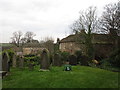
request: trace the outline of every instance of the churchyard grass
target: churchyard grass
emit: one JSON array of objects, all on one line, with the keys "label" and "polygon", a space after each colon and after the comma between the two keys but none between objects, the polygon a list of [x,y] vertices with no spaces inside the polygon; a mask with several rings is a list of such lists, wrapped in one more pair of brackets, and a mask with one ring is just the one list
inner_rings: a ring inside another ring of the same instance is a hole
[{"label": "churchyard grass", "polygon": [[89,67],[83,66],[72,66],[72,71],[63,71],[64,66],[60,67],[51,67],[50,71],[39,71],[39,66],[35,66],[34,70],[33,71],[29,71],[29,69],[27,68],[20,70],[22,69],[15,68],[11,68],[11,70],[10,75],[5,77],[3,80],[2,85],[3,83],[3,88],[118,88],[118,72],[113,72],[101,69]]}]

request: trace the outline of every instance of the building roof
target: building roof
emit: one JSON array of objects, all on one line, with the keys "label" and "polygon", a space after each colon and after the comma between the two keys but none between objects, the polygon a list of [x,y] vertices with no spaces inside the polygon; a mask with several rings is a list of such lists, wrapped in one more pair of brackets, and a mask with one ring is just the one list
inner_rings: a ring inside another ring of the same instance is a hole
[{"label": "building roof", "polygon": [[60,43],[69,42],[75,42],[75,40],[76,36],[74,35],[71,35],[67,36],[67,37],[62,39],[60,42]]},{"label": "building roof", "polygon": [[[93,37],[92,42],[95,43],[112,43],[113,39],[114,39],[113,36],[112,36],[108,34],[93,34]],[[65,38],[64,38],[59,42],[62,43],[71,42],[75,42],[79,40],[80,42],[84,42],[85,40],[84,34],[72,34],[74,35],[70,35]],[[120,38],[119,35],[118,37]]]}]

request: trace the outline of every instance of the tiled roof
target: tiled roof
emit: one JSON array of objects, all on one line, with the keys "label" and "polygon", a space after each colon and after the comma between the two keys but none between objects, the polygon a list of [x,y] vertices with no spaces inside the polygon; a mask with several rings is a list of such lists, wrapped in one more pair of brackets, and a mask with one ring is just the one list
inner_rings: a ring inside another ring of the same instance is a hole
[{"label": "tiled roof", "polygon": [[[93,37],[92,42],[95,43],[112,43],[112,42],[114,38],[108,34],[93,34]],[[78,34],[80,35],[76,34],[72,34],[74,35],[70,35],[65,38],[64,38],[59,42],[61,43],[72,42],[76,42],[76,40],[80,40],[78,41],[84,42],[85,40],[85,36],[84,38],[83,34]]]}]

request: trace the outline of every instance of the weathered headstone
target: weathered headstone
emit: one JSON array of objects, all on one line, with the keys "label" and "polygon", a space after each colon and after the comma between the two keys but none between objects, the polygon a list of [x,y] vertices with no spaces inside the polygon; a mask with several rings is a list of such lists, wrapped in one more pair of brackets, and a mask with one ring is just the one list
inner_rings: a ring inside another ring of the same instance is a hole
[{"label": "weathered headstone", "polygon": [[77,65],[77,57],[74,55],[70,55],[69,58],[69,64],[72,65]]},{"label": "weathered headstone", "polygon": [[16,57],[15,53],[13,56],[12,62],[12,66],[15,67],[17,66]]},{"label": "weathered headstone", "polygon": [[10,61],[9,56],[7,52],[6,52],[2,54],[2,71],[6,71],[9,72],[10,70]]},{"label": "weathered headstone", "polygon": [[18,57],[18,64],[19,68],[22,68],[20,69],[24,68],[24,61],[23,56],[23,52],[16,52],[16,53]]},{"label": "weathered headstone", "polygon": [[50,66],[49,55],[49,54],[48,50],[44,49],[42,52],[41,56],[40,67],[41,70],[48,70]]},{"label": "weathered headstone", "polygon": [[55,66],[61,66],[62,65],[61,56],[59,53],[57,53],[54,55],[54,59],[53,64]]},{"label": "weathered headstone", "polygon": [[19,68],[24,68],[24,60],[22,56],[18,56],[19,66]]},{"label": "weathered headstone", "polygon": [[2,71],[0,73],[2,77],[3,78],[9,71],[10,73],[10,61],[9,56],[7,52],[3,52],[5,53],[2,53]]}]

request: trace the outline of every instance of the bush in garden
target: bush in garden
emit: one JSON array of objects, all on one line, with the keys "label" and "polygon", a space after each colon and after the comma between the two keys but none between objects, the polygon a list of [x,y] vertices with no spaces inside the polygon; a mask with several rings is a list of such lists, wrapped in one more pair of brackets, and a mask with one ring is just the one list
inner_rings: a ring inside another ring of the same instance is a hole
[{"label": "bush in garden", "polygon": [[72,65],[77,65],[77,59],[76,55],[70,55],[69,58],[69,64]]},{"label": "bush in garden", "polygon": [[[32,61],[36,64],[35,65],[41,64],[40,63],[40,57],[38,56],[28,55],[26,55],[27,57],[24,57],[24,59],[26,63],[27,66],[31,60]],[[31,56],[29,57],[27,56]]]},{"label": "bush in garden", "polygon": [[24,55],[24,57],[34,57],[36,55],[31,54],[27,54],[29,55]]},{"label": "bush in garden", "polygon": [[81,65],[88,66],[89,64],[89,57],[87,55],[83,55],[81,50],[79,50],[75,52],[75,54],[77,57],[77,62]]},{"label": "bush in garden", "polygon": [[111,68],[111,65],[108,58],[106,59],[104,59],[100,61],[101,65],[100,63],[100,68],[108,70],[109,68],[110,66]]},{"label": "bush in garden", "polygon": [[109,62],[110,62],[112,66],[117,67],[119,67],[120,63],[120,49],[118,49],[113,52],[111,54],[109,58]]},{"label": "bush in garden", "polygon": [[85,55],[82,55],[80,59],[81,66],[82,65],[88,66],[89,64],[89,57]]},{"label": "bush in garden", "polygon": [[82,52],[83,51],[79,50],[75,52],[75,54],[77,58],[77,62],[79,65],[80,61],[81,57],[82,59]]},{"label": "bush in garden", "polygon": [[61,55],[62,62],[63,61],[68,61],[70,54],[71,53],[65,51],[60,53]]}]

